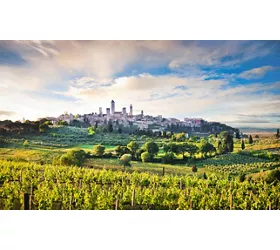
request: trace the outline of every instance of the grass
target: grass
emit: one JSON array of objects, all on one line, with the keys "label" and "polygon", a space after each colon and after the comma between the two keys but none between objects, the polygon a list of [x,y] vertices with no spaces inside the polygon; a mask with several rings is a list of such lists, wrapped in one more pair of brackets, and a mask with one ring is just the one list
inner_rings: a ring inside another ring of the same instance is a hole
[{"label": "grass", "polygon": [[[105,146],[107,152],[113,151],[117,144],[126,145],[130,140],[134,139],[141,145],[150,138],[143,136],[133,136],[122,134],[97,134],[89,138],[87,129],[83,129],[71,127],[63,127],[55,126],[47,132],[41,135],[31,136],[22,136],[6,137],[9,143],[6,146],[6,148],[0,148],[0,159],[21,160],[25,161],[51,163],[54,157],[72,149],[82,149],[88,152],[92,151],[94,146],[100,143]],[[235,140],[234,147],[234,152],[225,156],[213,158],[206,160],[201,160],[196,163],[198,167],[198,174],[211,171],[206,169],[204,165],[211,164],[221,166],[236,164],[259,162],[263,161],[255,157],[241,156],[236,153],[241,150],[241,140]],[[170,174],[187,175],[192,174],[190,166],[178,163],[175,165],[156,163],[145,163],[133,161],[131,167],[126,170],[130,172],[136,171],[143,172],[150,172],[158,174],[162,174],[162,169],[164,166],[166,174]],[[248,144],[248,139],[245,140],[245,151],[270,150],[279,151],[280,145],[280,140],[273,138],[261,138],[257,139],[253,138],[254,142],[252,145]],[[86,165],[93,168],[118,170],[123,168],[119,163],[118,159],[112,158],[113,159],[104,158],[102,159],[87,159]],[[166,141],[166,139],[160,138],[153,138],[159,145]],[[165,155],[161,146],[157,158],[161,158]],[[22,143],[27,139],[29,142],[29,147],[25,148]],[[195,155],[197,159],[201,159],[201,153]],[[182,153],[176,156],[177,159],[182,159]]]},{"label": "grass", "polygon": [[[78,148],[83,149],[88,151],[92,151],[95,145],[99,145],[97,144],[81,144],[76,146],[73,148]],[[102,145],[104,146],[106,150],[110,150],[115,148],[117,146],[107,145]]]},{"label": "grass", "polygon": [[[180,165],[163,164],[159,163],[145,163],[134,161],[131,162],[131,167],[127,167],[126,170],[127,172],[131,172],[135,171],[140,172],[145,172],[157,174],[162,175],[163,173],[163,167],[165,170],[164,169],[165,174],[180,175],[192,175],[191,167],[184,164]],[[119,164],[119,160],[117,159],[88,159],[85,164],[85,166],[96,169],[101,169],[122,170],[125,168]],[[202,167],[201,166],[198,170],[198,174],[203,174],[203,172],[209,173],[214,171],[212,171],[208,170]]]}]

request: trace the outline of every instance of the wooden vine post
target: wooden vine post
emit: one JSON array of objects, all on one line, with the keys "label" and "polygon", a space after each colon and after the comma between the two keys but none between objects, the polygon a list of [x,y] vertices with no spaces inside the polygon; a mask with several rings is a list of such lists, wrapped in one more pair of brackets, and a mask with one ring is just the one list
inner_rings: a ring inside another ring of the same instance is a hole
[{"label": "wooden vine post", "polygon": [[162,174],[164,177],[165,173],[165,167],[163,167],[163,171]]},{"label": "wooden vine post", "polygon": [[232,210],[233,206],[233,197],[231,193],[230,195],[230,210]]},{"label": "wooden vine post", "polygon": [[69,210],[73,209],[72,208],[72,194],[70,197],[69,206]]},{"label": "wooden vine post", "polygon": [[29,210],[29,204],[30,206],[29,201],[29,194],[28,193],[24,193],[24,210]]},{"label": "wooden vine post", "polygon": [[120,200],[116,199],[115,206],[115,210],[118,210],[119,201]]},{"label": "wooden vine post", "polygon": [[135,189],[133,189],[132,196],[131,205],[133,210],[134,207],[135,197]]}]

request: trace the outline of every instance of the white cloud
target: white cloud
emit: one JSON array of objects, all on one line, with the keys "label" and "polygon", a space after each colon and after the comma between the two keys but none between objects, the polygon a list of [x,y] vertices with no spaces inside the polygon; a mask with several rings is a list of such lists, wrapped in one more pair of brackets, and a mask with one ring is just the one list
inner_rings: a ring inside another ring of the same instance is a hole
[{"label": "white cloud", "polygon": [[263,77],[267,72],[272,71],[277,69],[277,67],[269,66],[261,66],[263,67],[254,68],[250,70],[245,71],[239,74],[238,76],[239,78],[248,79],[257,79]]},{"label": "white cloud", "polygon": [[[161,75],[157,76],[148,74],[141,74],[137,76],[125,77],[117,78],[111,81],[109,86],[102,85],[92,88],[88,86],[72,86],[65,92],[61,94],[78,98],[80,101],[80,113],[84,110],[93,111],[97,112],[100,105],[104,108],[109,107],[111,99],[115,100],[117,109],[133,104],[135,110],[144,110],[144,112],[153,115],[161,114],[166,117],[177,117],[182,118],[190,116],[198,116],[213,120],[228,122],[235,127],[246,121],[233,115],[229,120],[229,116],[219,115],[225,113],[241,113],[258,115],[260,111],[270,113],[279,111],[280,103],[276,96],[268,91],[279,88],[280,82],[269,84],[262,84],[258,83],[246,85],[231,86],[227,81],[221,80],[206,80],[202,77],[193,78],[185,77],[179,77],[175,75]],[[262,126],[273,126],[267,123]],[[263,90],[263,94],[255,93]]]},{"label": "white cloud", "polygon": [[[232,87],[230,82],[235,76],[227,77],[222,80],[205,80],[211,73],[200,70],[200,65],[222,67],[236,64],[269,53],[269,49],[260,49],[261,43],[244,46],[247,42],[233,41],[210,42],[198,41],[57,41],[15,41],[11,42],[0,42],[1,45],[16,53],[28,63],[20,66],[0,66],[0,93],[2,110],[17,110],[17,115],[32,119],[42,116],[58,115],[66,110],[73,113],[84,113],[97,112],[99,106],[104,108],[109,107],[111,99],[115,99],[117,110],[132,103],[135,110],[143,110],[154,115],[161,114],[167,117],[173,116],[181,118],[189,116],[198,116],[225,121],[229,118],[221,116],[222,112],[235,113],[240,113],[245,111],[249,114],[258,114],[260,110],[272,113],[279,110],[279,103],[270,91],[279,87],[280,83],[268,84],[257,83]],[[126,72],[142,72],[151,68],[158,68],[163,66],[168,67],[175,73],[166,75],[140,74],[132,77]],[[257,69],[241,73],[246,77],[264,74],[269,70],[271,66],[265,66]],[[48,98],[46,94],[60,94],[61,99]],[[74,102],[65,100],[65,97],[73,97],[78,101]],[[37,92],[47,97],[38,96],[32,92]],[[263,91],[263,94],[253,94],[257,91]],[[223,61],[224,56],[231,59],[227,61]],[[232,121],[237,120],[233,115]],[[239,55],[236,60],[235,55]]]}]

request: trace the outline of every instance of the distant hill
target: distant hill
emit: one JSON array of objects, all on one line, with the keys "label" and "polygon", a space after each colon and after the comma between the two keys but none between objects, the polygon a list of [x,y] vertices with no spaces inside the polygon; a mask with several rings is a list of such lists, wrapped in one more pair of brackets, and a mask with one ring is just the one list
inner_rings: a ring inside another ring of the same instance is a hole
[{"label": "distant hill", "polygon": [[249,127],[240,127],[239,130],[244,133],[251,133],[249,132],[254,133],[260,132],[263,133],[267,132],[270,133],[275,133],[276,135],[276,130],[278,129],[274,128],[265,128]]}]

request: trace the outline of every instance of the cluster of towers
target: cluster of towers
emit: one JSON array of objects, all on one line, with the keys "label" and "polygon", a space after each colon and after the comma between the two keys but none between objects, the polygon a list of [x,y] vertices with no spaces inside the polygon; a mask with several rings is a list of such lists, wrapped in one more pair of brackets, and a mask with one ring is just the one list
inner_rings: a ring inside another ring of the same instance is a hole
[{"label": "cluster of towers", "polygon": [[[111,102],[111,110],[110,108],[106,108],[106,116],[109,117],[113,115],[121,115],[125,116],[127,115],[126,108],[124,107],[122,108],[122,112],[119,112],[115,111],[115,103],[113,99]],[[133,108],[131,103],[130,106],[129,116],[133,116]],[[99,109],[99,115],[103,115],[101,106]]]}]

